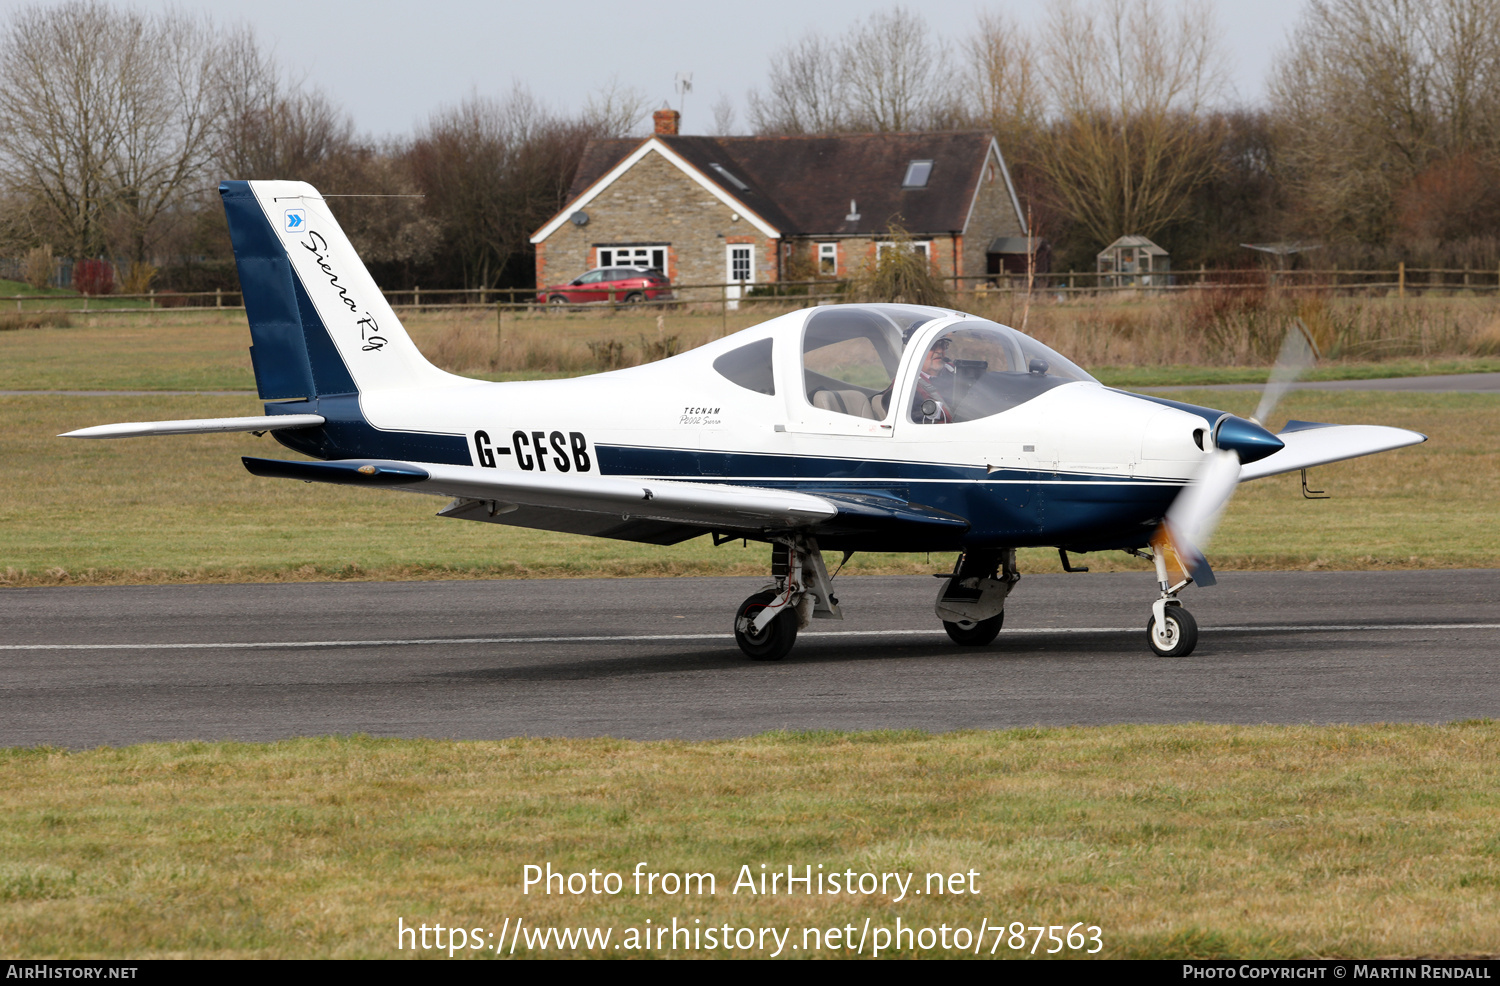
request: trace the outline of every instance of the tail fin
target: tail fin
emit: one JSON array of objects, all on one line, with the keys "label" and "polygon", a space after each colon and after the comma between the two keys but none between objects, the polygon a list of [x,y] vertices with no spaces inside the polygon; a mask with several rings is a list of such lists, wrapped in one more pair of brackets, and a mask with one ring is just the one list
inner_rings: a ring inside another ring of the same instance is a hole
[{"label": "tail fin", "polygon": [[259,396],[267,400],[326,397],[357,392],[443,385],[457,379],[431,365],[416,348],[317,191],[307,183],[283,181],[225,181],[220,185],[252,336],[251,352]]}]

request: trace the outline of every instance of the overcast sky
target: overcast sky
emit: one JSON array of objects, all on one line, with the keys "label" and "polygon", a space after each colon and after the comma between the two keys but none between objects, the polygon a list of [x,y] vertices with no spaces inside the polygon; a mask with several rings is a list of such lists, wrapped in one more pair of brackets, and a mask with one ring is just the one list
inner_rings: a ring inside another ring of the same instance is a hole
[{"label": "overcast sky", "polygon": [[[707,132],[718,95],[725,92],[739,109],[738,122],[743,127],[746,90],[764,84],[769,53],[811,29],[835,36],[877,5],[865,0],[763,0],[739,4],[681,0],[573,0],[569,3],[378,0],[237,0],[175,0],[177,9],[206,11],[222,22],[248,22],[289,68],[302,73],[350,111],[360,132],[376,136],[406,134],[435,107],[457,101],[472,91],[501,96],[518,80],[556,109],[573,110],[613,78],[660,103],[680,104],[672,86],[677,73],[692,73],[693,89],[684,106],[684,132]],[[1265,74],[1300,12],[1304,0],[1210,0],[1222,29],[1232,83],[1241,102],[1258,102],[1263,94]],[[998,10],[1025,24],[1036,24],[1045,14],[1046,4],[1019,0],[927,0],[907,7],[920,12],[937,34],[956,39],[967,33],[980,10]],[[0,0],[0,12],[6,15],[28,3]],[[169,5],[161,0],[138,0],[130,6],[160,8]]]}]

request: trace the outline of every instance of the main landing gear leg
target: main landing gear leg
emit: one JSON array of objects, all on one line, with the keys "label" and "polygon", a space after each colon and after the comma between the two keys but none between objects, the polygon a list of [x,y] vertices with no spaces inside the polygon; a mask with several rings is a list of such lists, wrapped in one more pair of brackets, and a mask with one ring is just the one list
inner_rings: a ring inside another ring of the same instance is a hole
[{"label": "main landing gear leg", "polygon": [[789,652],[795,642],[797,633],[814,618],[843,619],[820,551],[814,538],[800,534],[773,539],[772,568],[773,582],[744,601],[737,611],[734,624],[736,642],[751,660],[779,660]]},{"label": "main landing gear leg", "polygon": [[1196,621],[1177,598],[1177,594],[1193,581],[1190,577],[1185,577],[1175,585],[1170,582],[1164,547],[1157,545],[1149,556],[1137,551],[1132,553],[1152,559],[1155,566],[1160,596],[1152,605],[1152,615],[1147,625],[1147,638],[1152,651],[1161,657],[1185,657],[1191,654],[1196,645],[1198,634]]},{"label": "main landing gear leg", "polygon": [[935,604],[935,611],[951,639],[963,646],[983,646],[993,642],[1003,626],[1005,599],[1020,577],[1016,565],[1015,549],[969,550],[960,555],[951,574],[946,577]]}]

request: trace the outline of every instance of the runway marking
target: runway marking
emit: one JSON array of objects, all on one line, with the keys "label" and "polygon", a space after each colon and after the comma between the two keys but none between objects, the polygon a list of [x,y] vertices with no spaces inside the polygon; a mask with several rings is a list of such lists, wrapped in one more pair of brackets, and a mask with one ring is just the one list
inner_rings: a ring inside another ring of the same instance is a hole
[{"label": "runway marking", "polygon": [[[353,647],[612,642],[649,642],[711,640],[720,641],[734,639],[730,633],[442,638],[355,640],[161,643],[31,644],[0,645],[0,651],[178,650],[227,650],[293,648],[349,648]],[[1452,624],[1369,624],[1220,626],[1206,629],[1200,628],[1200,633],[1305,633],[1330,632],[1492,630],[1500,629],[1500,623],[1456,623]],[[930,629],[910,630],[871,630],[823,631],[799,634],[800,639],[859,637],[925,637],[942,636],[941,631]],[[1124,627],[1056,627],[1004,629],[1002,637],[1026,635],[1129,633],[1143,632],[1144,626]]]}]

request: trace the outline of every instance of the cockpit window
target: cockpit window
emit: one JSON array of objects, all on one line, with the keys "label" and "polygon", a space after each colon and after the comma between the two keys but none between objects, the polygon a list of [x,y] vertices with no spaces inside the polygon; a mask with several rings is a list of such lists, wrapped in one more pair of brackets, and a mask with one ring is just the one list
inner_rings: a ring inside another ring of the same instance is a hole
[{"label": "cockpit window", "polygon": [[975,420],[1005,411],[1067,382],[1094,380],[1075,364],[1030,337],[1007,327],[985,321],[973,321],[950,330],[930,342],[922,355],[910,408],[910,419],[919,423],[949,423]]},{"label": "cockpit window", "polygon": [[903,306],[831,306],[810,316],[804,330],[803,356],[805,393],[810,404],[820,409],[877,420],[888,417],[891,385],[900,361],[904,341],[917,326],[948,314],[940,310]]},{"label": "cockpit window", "polygon": [[737,385],[758,393],[775,396],[773,368],[773,339],[767,338],[734,349],[718,357],[712,365],[716,371]]}]

